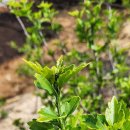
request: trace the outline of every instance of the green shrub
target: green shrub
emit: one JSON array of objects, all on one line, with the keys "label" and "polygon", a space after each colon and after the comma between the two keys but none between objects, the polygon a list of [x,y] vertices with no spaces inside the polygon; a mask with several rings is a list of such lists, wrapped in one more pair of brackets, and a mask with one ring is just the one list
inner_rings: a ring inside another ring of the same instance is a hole
[{"label": "green shrub", "polygon": [[[86,107],[88,112],[98,111],[98,112],[103,110],[104,108],[105,102],[106,102],[104,98],[108,96],[107,95],[104,91],[111,91],[111,96],[115,95],[122,99],[122,98],[127,102],[129,102],[128,99],[129,92],[128,92],[129,80],[128,74],[130,69],[126,61],[128,56],[127,51],[129,50],[119,47],[121,46],[117,44],[117,39],[123,23],[122,18],[123,20],[123,15],[117,11],[118,10],[112,8],[110,4],[108,4],[104,5],[105,0],[100,0],[96,2],[90,0],[86,0],[79,10],[76,10],[68,13],[72,16],[75,17],[76,21],[76,26],[75,31],[80,42],[86,46],[86,51],[82,52],[82,53],[77,50],[73,50],[67,54],[66,59],[66,61],[70,63],[70,61],[77,63],[77,61],[80,62],[91,62],[89,66],[89,70],[86,74],[86,80],[81,78],[81,81],[79,77],[72,79],[70,85],[72,86],[72,90],[73,90],[75,85],[76,92],[83,99],[88,99],[82,101],[82,106]],[[123,85],[123,82],[119,82],[124,80],[124,76],[127,82],[124,82],[128,85]],[[89,107],[90,105],[88,104],[93,104],[94,107]],[[115,2],[113,1],[108,1],[111,2]]]},{"label": "green shrub", "polygon": [[[49,30],[54,30],[55,32],[60,29],[60,25],[54,21],[54,16],[58,13],[52,7],[52,5],[53,4],[42,1],[39,5],[35,5],[35,3],[34,1],[22,0],[18,1],[14,0],[10,0],[8,3],[9,9],[10,7],[10,12],[15,15],[23,30],[26,37],[26,39],[25,43],[22,48],[15,46],[17,45],[13,43],[12,46],[19,50],[21,52],[25,54],[28,60],[34,61],[38,61],[42,63],[43,47],[43,46],[47,46],[45,35],[43,32],[47,27]],[[29,25],[30,26],[25,26],[22,20],[23,17]],[[47,22],[50,25],[48,26],[47,26]]]},{"label": "green shrub", "polygon": [[[56,66],[49,68],[47,66],[43,67],[39,64],[26,61],[29,66],[34,69],[35,73],[36,71],[35,78],[35,82],[34,82],[37,87],[44,90],[48,93],[48,97],[50,96],[52,104],[53,105],[47,104],[47,106],[42,108],[38,111],[39,118],[35,119],[34,119],[28,123],[30,128],[30,130],[88,130],[92,129],[99,130],[128,130],[130,126],[130,112],[126,105],[123,101],[119,102],[117,100],[114,96],[111,101],[110,103],[109,101],[105,114],[98,114],[96,113],[95,115],[91,114],[85,114],[82,109],[81,107],[77,109],[78,111],[75,111],[78,105],[80,104],[80,97],[78,96],[70,96],[70,94],[69,93],[69,98],[64,97],[63,95],[64,95],[63,91],[65,88],[63,87],[65,83],[67,83],[70,78],[71,78],[81,70],[87,66],[87,64],[83,63],[77,67],[74,65],[64,65],[63,62],[63,57],[60,57],[58,61],[57,62]],[[91,107],[93,107],[93,104],[91,104]],[[73,115],[74,110],[75,112]]]},{"label": "green shrub", "polygon": [[48,130],[53,128],[58,129],[67,129],[68,125],[67,124],[69,118],[75,110],[77,107],[80,101],[80,97],[78,96],[71,96],[67,98],[63,97],[63,92],[62,92],[64,88],[63,87],[68,81],[68,80],[76,74],[81,70],[87,66],[88,65],[84,63],[82,64],[77,67],[74,65],[64,65],[63,62],[63,57],[60,57],[58,61],[57,62],[56,66],[49,68],[47,66],[43,67],[40,64],[36,63],[28,62],[27,60],[27,64],[32,68],[33,68],[36,73],[35,76],[36,79],[34,83],[38,88],[46,90],[48,94],[48,97],[50,94],[51,98],[52,105],[47,104],[49,105],[46,107],[41,108],[38,113],[39,115],[38,119],[33,121],[29,123],[31,129],[48,129]]}]

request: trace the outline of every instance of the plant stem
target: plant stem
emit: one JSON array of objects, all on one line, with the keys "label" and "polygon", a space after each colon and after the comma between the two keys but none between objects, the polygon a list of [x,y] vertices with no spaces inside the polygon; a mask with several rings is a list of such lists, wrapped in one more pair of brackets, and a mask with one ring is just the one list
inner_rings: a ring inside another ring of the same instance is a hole
[{"label": "plant stem", "polygon": [[56,97],[56,105],[58,116],[60,116],[60,98],[58,94]]},{"label": "plant stem", "polygon": [[[42,39],[44,45],[48,51],[49,51],[49,50],[46,39],[45,40],[45,36],[44,38],[43,35],[42,31],[39,31],[39,33]],[[56,62],[56,60],[54,56],[55,55],[52,55],[53,61]]]},{"label": "plant stem", "polygon": [[[58,117],[62,117],[61,116],[61,111],[60,106],[61,108],[60,103],[61,99],[60,98],[60,91],[59,87],[57,83],[58,75],[55,75],[54,89],[56,90],[55,99],[56,97],[56,106]],[[61,130],[65,130],[64,125],[64,123],[62,119],[60,118],[58,120],[60,127]]]},{"label": "plant stem", "polygon": [[[61,117],[61,113],[60,104],[60,95],[57,95],[56,98],[56,105],[58,116],[59,117]],[[65,130],[64,127],[64,123],[62,119],[60,119],[58,120],[61,130]]]},{"label": "plant stem", "polygon": [[[115,69],[115,65],[114,62],[113,57],[110,50],[110,45],[109,46],[110,43],[110,41],[109,39],[107,42],[108,44],[109,42],[108,46],[109,44],[108,49],[108,55],[111,67],[112,71]],[[107,6],[109,13],[109,21],[112,17],[112,11],[111,4],[110,6],[108,2],[107,5]],[[113,85],[113,91],[115,96],[117,97],[117,92],[115,82]],[[115,73],[114,76],[116,77]]]},{"label": "plant stem", "polygon": [[[111,66],[112,72],[115,68],[115,67],[112,55],[110,51],[110,45],[109,48],[109,52],[108,50],[109,59]],[[117,97],[117,92],[115,82],[113,85],[113,91],[115,96]],[[116,77],[116,74],[114,74],[114,77]]]}]

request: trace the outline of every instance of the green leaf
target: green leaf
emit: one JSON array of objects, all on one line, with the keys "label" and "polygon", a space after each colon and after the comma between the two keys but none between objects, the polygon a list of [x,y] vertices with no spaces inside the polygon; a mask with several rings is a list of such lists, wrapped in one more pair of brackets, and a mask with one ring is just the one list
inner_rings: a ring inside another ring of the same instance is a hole
[{"label": "green leaf", "polygon": [[39,63],[35,62],[37,63],[32,63],[34,62],[23,60],[36,72],[34,73],[43,74],[41,75],[47,79],[51,79],[55,77],[51,77],[54,75],[52,70],[46,66],[44,67],[42,67]]},{"label": "green leaf", "polygon": [[51,94],[55,91],[54,90],[52,86],[48,80],[41,75],[39,74],[35,74],[36,79],[34,83],[35,83],[35,84],[38,88],[46,90],[49,94]]},{"label": "green leaf", "polygon": [[72,77],[79,72],[89,64],[83,63],[77,67],[73,67],[73,68],[71,71],[70,69],[65,72],[66,73],[61,74],[58,80],[58,84],[60,87],[64,84],[67,83],[68,80]]},{"label": "green leaf", "polygon": [[58,59],[56,64],[57,68],[59,68],[63,66],[63,56],[59,56],[61,57]]},{"label": "green leaf", "polygon": [[62,71],[63,71],[64,74],[66,71],[74,70],[72,69],[76,66],[73,64],[72,64],[71,65],[63,67]]},{"label": "green leaf", "polygon": [[8,1],[7,5],[11,7],[18,8],[16,7],[20,7],[20,2],[19,2],[15,0],[12,0]]},{"label": "green leaf", "polygon": [[64,102],[64,103],[61,107],[62,115],[65,115],[67,117],[71,115],[75,110],[77,107],[80,101],[80,97],[76,96],[74,96],[72,97]]},{"label": "green leaf", "polygon": [[97,115],[97,121],[96,125],[99,130],[109,130],[107,126],[106,125],[107,123],[104,115]]},{"label": "green leaf", "polygon": [[41,65],[40,64],[36,62],[37,63],[34,63],[30,61],[28,61],[24,59],[25,62],[36,72],[40,74],[42,73],[42,69],[43,69]]},{"label": "green leaf", "polygon": [[79,12],[80,11],[77,10],[69,12],[69,16],[70,15],[74,17],[78,17],[79,16]]},{"label": "green leaf", "polygon": [[124,114],[123,110],[121,108],[121,104],[119,103],[118,102],[116,98],[117,97],[113,97],[111,102],[108,103],[108,108],[106,109],[105,116],[107,121],[110,126],[111,126],[115,125],[113,124],[119,122],[123,120],[125,115]]},{"label": "green leaf", "polygon": [[45,108],[40,109],[39,113],[38,111],[39,117],[37,120],[39,122],[46,122],[57,119],[59,118],[55,112],[49,107]]},{"label": "green leaf", "polygon": [[30,130],[54,130],[54,129],[51,123],[38,122],[34,119],[28,123]]},{"label": "green leaf", "polygon": [[130,130],[130,121],[126,121],[123,125],[123,130]]},{"label": "green leaf", "polygon": [[67,84],[67,82],[71,77],[71,75],[72,73],[70,69],[69,71],[67,71],[59,76],[58,81],[58,86],[60,87],[63,86],[66,82]]},{"label": "green leaf", "polygon": [[109,130],[107,126],[106,127],[106,123],[105,116],[103,115],[93,115],[87,114],[89,115],[83,115],[83,119],[86,124],[88,128],[98,130]]},{"label": "green leaf", "polygon": [[78,66],[79,67],[74,68],[72,75],[75,75],[76,74],[86,67],[89,63],[83,63]]},{"label": "green leaf", "polygon": [[42,74],[46,79],[50,80],[55,77],[53,77],[54,75],[54,74],[52,70],[46,66],[42,69]]},{"label": "green leaf", "polygon": [[52,5],[53,4],[49,3],[42,1],[44,2],[42,2],[37,6],[40,8],[42,8],[49,9]]},{"label": "green leaf", "polygon": [[97,129],[96,122],[97,124],[97,120],[95,116],[93,115],[87,114],[89,115],[83,115],[84,122],[86,123],[88,128],[93,129]]}]

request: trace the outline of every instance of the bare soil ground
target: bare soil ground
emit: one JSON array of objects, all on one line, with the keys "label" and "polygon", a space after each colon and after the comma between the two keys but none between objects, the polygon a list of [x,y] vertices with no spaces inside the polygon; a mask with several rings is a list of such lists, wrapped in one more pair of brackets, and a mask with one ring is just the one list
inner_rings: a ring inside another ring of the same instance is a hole
[{"label": "bare soil ground", "polygon": [[[6,21],[9,25],[8,27],[2,25],[1,18],[0,21],[0,71],[0,97],[11,98],[7,100],[7,104],[0,109],[4,109],[8,112],[8,116],[5,120],[0,120],[0,130],[15,130],[15,128],[12,124],[13,120],[19,118],[21,118],[26,122],[36,116],[34,112],[36,105],[36,96],[32,94],[32,93],[34,89],[33,81],[32,80],[22,76],[17,75],[16,70],[23,61],[21,60],[23,56],[22,56],[16,51],[9,46],[10,42],[10,41],[15,40],[20,45],[22,44],[24,40],[24,36],[22,32],[20,30],[19,32],[12,28],[10,28],[10,23],[11,25],[12,23],[13,27],[20,28],[16,25],[19,25],[13,21],[8,22]],[[74,32],[75,23],[74,18],[73,18],[66,13],[69,11],[63,10],[62,10],[56,19],[58,22],[62,24],[63,28],[59,35],[60,40],[66,44],[68,50],[72,50],[70,49],[75,48],[79,49],[80,47],[80,51],[84,51],[85,49],[84,45],[79,43]],[[128,21],[127,21],[121,31],[120,37],[118,40],[121,46],[129,48],[130,46],[130,22]],[[59,48],[57,48],[55,43],[57,39],[58,38],[54,38],[49,41],[48,42],[48,48],[50,48],[55,51],[55,58],[61,53]],[[44,47],[45,53],[43,57],[44,61],[48,63],[52,61],[52,59],[47,53],[46,47],[45,49]],[[40,106],[41,105],[40,100],[38,98]]]},{"label": "bare soil ground", "polygon": [[[22,122],[25,122],[24,127],[28,130],[28,126],[26,122],[27,122],[32,119],[37,117],[36,113],[35,115],[37,109],[39,109],[41,106],[41,100],[31,93],[26,93],[28,94],[18,95],[20,96],[15,96],[15,98],[9,99],[6,104],[3,109],[7,112],[8,116],[8,117],[2,120],[0,120],[0,130],[17,130],[15,126],[13,125],[13,121],[15,121],[17,119],[21,119]],[[37,105],[37,108],[36,107]]]}]

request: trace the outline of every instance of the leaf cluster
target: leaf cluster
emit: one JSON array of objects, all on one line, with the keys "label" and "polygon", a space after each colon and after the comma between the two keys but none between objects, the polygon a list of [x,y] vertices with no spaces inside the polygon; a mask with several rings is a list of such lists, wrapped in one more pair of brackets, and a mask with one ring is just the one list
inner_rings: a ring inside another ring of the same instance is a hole
[{"label": "leaf cluster", "polygon": [[[41,108],[38,113],[39,115],[38,119],[33,121],[29,123],[31,129],[34,130],[36,129],[33,127],[34,123],[40,125],[39,123],[48,124],[44,126],[47,128],[45,129],[63,129],[65,130],[67,127],[66,123],[69,118],[75,110],[77,107],[80,101],[80,97],[78,96],[72,96],[69,98],[65,98],[61,100],[61,99],[63,95],[61,90],[65,83],[67,83],[69,79],[75,75],[80,71],[88,65],[85,63],[82,64],[77,67],[74,65],[64,65],[63,61],[63,57],[61,56],[58,60],[56,64],[57,65],[50,68],[46,66],[44,67],[43,68],[40,64],[31,62],[30,61],[26,61],[27,64],[36,72],[35,77],[35,82],[34,82],[37,87],[46,91],[52,98],[52,102],[53,106],[49,106]],[[53,96],[56,99],[54,100],[53,101]],[[41,126],[42,130],[44,127],[43,125],[43,127]],[[40,127],[39,125],[38,127]]]}]

